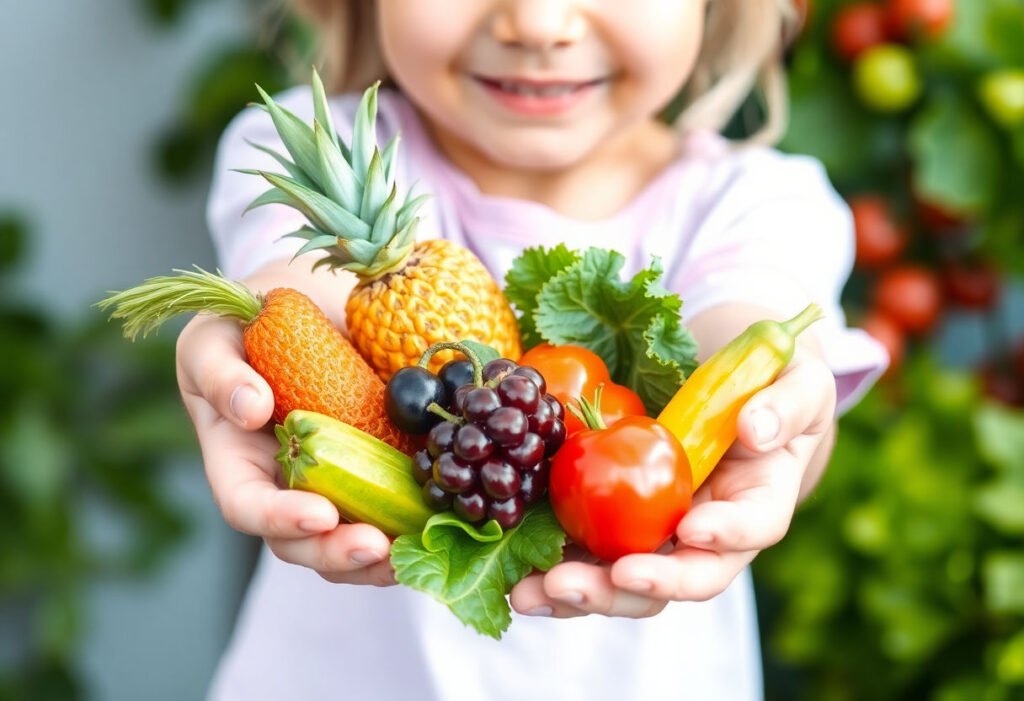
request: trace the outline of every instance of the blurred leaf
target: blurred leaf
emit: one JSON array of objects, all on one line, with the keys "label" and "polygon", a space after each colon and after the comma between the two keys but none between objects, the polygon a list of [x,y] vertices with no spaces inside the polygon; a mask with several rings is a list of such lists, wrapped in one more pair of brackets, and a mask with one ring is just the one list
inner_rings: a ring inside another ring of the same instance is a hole
[{"label": "blurred leaf", "polygon": [[974,494],[975,509],[980,516],[998,530],[1008,535],[1024,535],[1024,483],[1003,479],[978,487]]},{"label": "blurred leaf", "polygon": [[790,116],[788,130],[780,145],[784,150],[813,156],[820,159],[833,179],[855,179],[870,163],[872,133],[863,109],[852,95],[846,84],[837,76],[830,73],[817,55],[810,51],[805,51],[795,56],[794,70],[789,79],[790,97]]},{"label": "blurred leaf", "polygon": [[990,554],[984,562],[983,571],[986,605],[992,612],[1024,614],[1024,553],[1006,551]]},{"label": "blurred leaf", "polygon": [[0,474],[5,482],[19,497],[35,507],[41,507],[57,500],[59,494],[66,486],[70,473],[70,451],[64,433],[54,425],[43,409],[36,403],[26,403],[15,413],[12,425],[3,427],[0,439]]},{"label": "blurred leaf", "polygon": [[985,402],[974,415],[973,420],[979,449],[984,458],[993,465],[1024,480],[1024,412],[1015,411],[995,402]]},{"label": "blurred leaf", "polygon": [[20,216],[10,213],[0,213],[0,271],[9,268],[20,259],[27,236],[27,226],[25,222]]},{"label": "blurred leaf", "polygon": [[1002,681],[1011,684],[1024,684],[1024,630],[1022,630],[1007,641],[998,654],[995,666],[998,678]]},{"label": "blurred leaf", "polygon": [[930,103],[914,120],[909,133],[909,147],[915,163],[914,188],[924,198],[956,212],[980,213],[993,202],[999,185],[1000,159],[999,145],[988,124],[955,95],[943,94]]}]

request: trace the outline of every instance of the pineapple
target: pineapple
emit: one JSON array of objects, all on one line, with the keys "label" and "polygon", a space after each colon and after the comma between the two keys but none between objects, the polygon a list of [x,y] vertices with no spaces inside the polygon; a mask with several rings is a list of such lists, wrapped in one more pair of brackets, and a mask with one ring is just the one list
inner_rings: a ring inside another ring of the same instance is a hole
[{"label": "pineapple", "polygon": [[[351,146],[342,142],[334,128],[323,84],[314,70],[313,79],[314,120],[311,126],[280,106],[264,91],[256,86],[291,159],[266,147],[253,145],[275,158],[288,174],[259,171],[242,171],[264,177],[272,187],[248,207],[285,203],[303,213],[308,224],[290,235],[307,241],[297,255],[317,251],[325,253],[314,265],[353,271],[359,279],[346,304],[347,324],[352,344],[384,380],[403,367],[417,364],[423,352],[435,342],[471,339],[491,346],[504,356],[516,360],[522,352],[516,317],[501,290],[479,259],[465,248],[442,238],[416,242],[417,212],[426,199],[399,193],[393,179],[398,136],[380,150],[376,143],[377,84],[363,94],[355,119]],[[436,372],[455,352],[444,350],[432,357],[430,369]]]}]

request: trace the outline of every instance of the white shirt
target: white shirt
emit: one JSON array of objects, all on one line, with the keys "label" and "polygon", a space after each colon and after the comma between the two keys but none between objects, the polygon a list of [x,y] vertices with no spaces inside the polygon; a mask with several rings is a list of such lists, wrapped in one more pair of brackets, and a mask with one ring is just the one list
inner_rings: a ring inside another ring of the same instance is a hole
[{"label": "white shirt", "polygon": [[[707,602],[671,603],[658,616],[637,620],[591,616],[567,621],[514,615],[511,626],[500,642],[478,635],[427,595],[399,586],[381,589],[328,583],[311,570],[283,563],[264,549],[236,629],[211,690],[211,700],[328,699],[446,701],[595,701],[703,699],[747,701],[762,698],[756,614],[749,570],[742,573],[724,593]],[[682,295],[684,320],[722,301],[748,301],[793,315],[812,299],[824,308],[828,317],[812,327],[836,376],[841,410],[855,402],[887,365],[883,349],[862,331],[846,328],[838,297],[852,267],[853,241],[850,214],[816,161],[763,148],[735,149],[714,133],[693,133],[684,138],[679,158],[616,215],[594,223],[571,220],[537,203],[484,195],[435,150],[409,103],[398,93],[380,92],[378,130],[382,143],[401,130],[404,156],[399,163],[399,188],[415,182],[435,196],[424,209],[423,237],[444,236],[474,251],[499,281],[523,247],[564,243],[573,248],[611,247],[626,255],[625,276],[647,267],[653,254],[662,258],[666,287]],[[298,244],[278,237],[302,226],[302,217],[286,207],[268,206],[241,217],[242,210],[267,187],[257,177],[230,172],[238,168],[280,169],[275,162],[246,143],[246,139],[283,150],[267,115],[250,109],[233,121],[222,140],[207,214],[224,272],[242,278],[268,261],[291,255]],[[334,122],[347,141],[358,95],[333,99]],[[312,112],[309,88],[297,88],[280,97],[280,103],[308,121]]]}]

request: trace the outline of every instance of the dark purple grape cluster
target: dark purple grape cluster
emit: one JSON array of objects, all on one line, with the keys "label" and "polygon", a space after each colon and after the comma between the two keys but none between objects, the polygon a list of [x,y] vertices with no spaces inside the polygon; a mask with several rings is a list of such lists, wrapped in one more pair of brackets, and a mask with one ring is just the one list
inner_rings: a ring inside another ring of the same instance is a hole
[{"label": "dark purple grape cluster", "polygon": [[[450,509],[463,520],[477,525],[493,517],[504,528],[512,528],[522,520],[526,507],[541,498],[547,490],[550,457],[565,441],[564,408],[556,398],[546,393],[546,383],[538,371],[503,358],[488,362],[483,368],[483,386],[475,386],[472,381],[472,368],[466,360],[449,361],[439,374],[446,384],[447,410],[455,420],[443,420],[430,428],[425,448],[413,455],[414,475],[423,488],[424,499],[431,508],[438,511]],[[449,384],[446,378],[467,378],[471,381]]]}]

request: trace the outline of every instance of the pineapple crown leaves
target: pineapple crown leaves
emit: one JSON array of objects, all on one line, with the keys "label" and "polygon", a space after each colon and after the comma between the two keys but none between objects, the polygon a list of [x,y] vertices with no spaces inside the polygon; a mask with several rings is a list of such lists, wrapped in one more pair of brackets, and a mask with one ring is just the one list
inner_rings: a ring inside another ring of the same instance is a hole
[{"label": "pineapple crown leaves", "polygon": [[177,275],[153,277],[134,287],[118,292],[110,292],[108,297],[94,305],[104,311],[113,309],[109,319],[123,320],[123,336],[134,341],[139,334],[145,337],[171,318],[184,313],[205,312],[236,319],[247,325],[262,311],[263,299],[240,283],[224,278],[219,270],[213,274],[197,266],[192,271],[175,269]]},{"label": "pineapple crown leaves", "polygon": [[287,156],[265,146],[251,143],[253,147],[272,157],[286,172],[276,173],[260,170],[241,170],[237,172],[261,176],[272,186],[249,205],[245,211],[271,204],[286,204],[302,213],[309,224],[286,236],[306,241],[295,256],[317,251],[327,253],[314,265],[348,269],[365,278],[378,277],[401,266],[414,246],[418,211],[428,197],[400,195],[395,180],[395,167],[400,139],[397,134],[381,151],[376,142],[377,83],[365,91],[360,101],[353,125],[351,145],[346,145],[335,129],[323,83],[314,69],[312,83],[314,118],[311,125],[278,104],[261,87],[256,87],[264,103],[258,106],[269,114],[287,152]]}]

